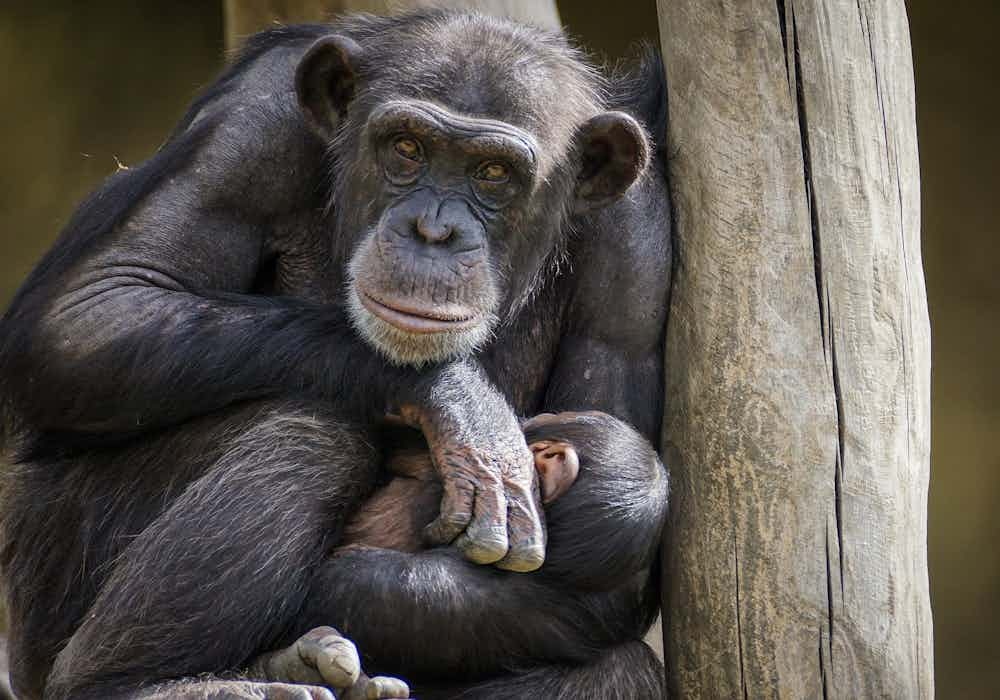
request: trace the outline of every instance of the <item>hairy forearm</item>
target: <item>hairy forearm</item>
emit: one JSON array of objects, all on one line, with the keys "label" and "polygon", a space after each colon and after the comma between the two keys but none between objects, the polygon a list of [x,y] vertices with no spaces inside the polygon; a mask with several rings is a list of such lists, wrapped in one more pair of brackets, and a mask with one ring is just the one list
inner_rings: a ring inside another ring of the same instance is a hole
[{"label": "hairy forearm", "polygon": [[390,396],[409,396],[418,389],[417,372],[389,365],[356,336],[340,309],[286,299],[234,294],[203,296],[151,286],[131,286],[109,291],[86,307],[72,306],[30,325],[11,326],[0,361],[0,372],[8,394],[29,423],[43,430],[69,429],[87,432],[133,431],[174,423],[244,399],[284,393],[312,394],[335,402],[347,415],[381,412]]}]

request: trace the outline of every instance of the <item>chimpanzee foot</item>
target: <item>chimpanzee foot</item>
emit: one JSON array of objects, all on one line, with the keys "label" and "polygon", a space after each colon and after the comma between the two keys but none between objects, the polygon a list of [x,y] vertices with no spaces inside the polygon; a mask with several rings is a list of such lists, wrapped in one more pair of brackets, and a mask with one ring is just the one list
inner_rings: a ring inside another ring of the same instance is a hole
[{"label": "chimpanzee foot", "polygon": [[331,627],[320,627],[312,630],[285,649],[261,656],[250,669],[252,676],[259,676],[272,681],[327,685],[336,689],[348,689],[359,680],[361,669],[360,659],[354,644]]},{"label": "chimpanzee foot", "polygon": [[299,638],[294,644],[282,650],[259,657],[249,670],[251,675],[274,681],[328,686],[336,690],[338,700],[375,700],[409,698],[409,690],[406,683],[398,679],[385,677],[368,678],[361,671],[360,657],[354,644],[331,627],[318,627]]}]

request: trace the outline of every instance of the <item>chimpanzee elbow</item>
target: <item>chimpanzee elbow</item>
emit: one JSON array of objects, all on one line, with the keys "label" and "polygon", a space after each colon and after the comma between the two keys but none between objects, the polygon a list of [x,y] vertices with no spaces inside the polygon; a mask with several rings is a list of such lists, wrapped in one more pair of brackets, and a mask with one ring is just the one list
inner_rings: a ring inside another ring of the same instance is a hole
[{"label": "chimpanzee elbow", "polygon": [[60,427],[54,409],[66,398],[67,392],[60,382],[51,378],[52,368],[59,361],[53,362],[52,352],[40,338],[37,330],[23,324],[5,320],[0,331],[0,394],[3,405],[3,415],[7,433],[39,432]]},{"label": "chimpanzee elbow", "polygon": [[41,354],[38,350],[37,338],[33,328],[9,313],[0,323],[0,414],[3,418],[5,437],[9,438],[34,424],[33,407],[41,403],[40,398],[48,392],[38,381],[42,368]]},{"label": "chimpanzee elbow", "polygon": [[84,355],[84,330],[68,324],[64,327],[47,313],[13,308],[0,323],[0,393],[6,434],[40,435],[47,432],[85,429],[92,418],[81,413],[80,406],[93,403],[88,400],[86,388],[96,381],[93,364]]}]

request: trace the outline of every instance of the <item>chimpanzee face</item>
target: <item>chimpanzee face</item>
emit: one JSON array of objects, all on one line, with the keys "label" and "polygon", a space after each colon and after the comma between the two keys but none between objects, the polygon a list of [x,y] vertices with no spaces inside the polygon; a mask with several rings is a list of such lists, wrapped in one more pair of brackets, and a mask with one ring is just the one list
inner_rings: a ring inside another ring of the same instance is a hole
[{"label": "chimpanzee face", "polygon": [[362,334],[392,359],[406,363],[421,363],[471,353],[489,338],[500,316],[500,306],[507,294],[502,273],[510,247],[500,244],[531,204],[536,185],[538,145],[530,133],[504,122],[461,115],[441,106],[418,100],[394,100],[381,105],[371,114],[363,134],[377,177],[376,193],[378,218],[351,258],[348,292],[353,318]]},{"label": "chimpanzee face", "polygon": [[[379,66],[379,60],[365,60],[364,47],[340,35],[321,39],[306,55],[298,69],[298,94],[306,119],[338,149],[335,211],[341,231],[356,241],[348,264],[348,306],[359,334],[390,359],[401,364],[419,365],[471,354],[490,339],[498,323],[514,314],[537,280],[544,262],[560,244],[566,216],[613,202],[643,172],[649,151],[642,128],[630,117],[620,112],[601,112],[599,106],[576,99],[520,109],[536,117],[517,118],[516,110],[484,108],[521,90],[504,105],[520,101],[540,83],[537,75],[514,86],[508,74],[494,80],[501,86],[476,82],[477,101],[457,84],[452,96],[412,88],[430,82],[415,75],[392,86],[371,67],[365,77],[356,66]],[[562,75],[552,68],[542,81],[583,80],[584,71]],[[502,66],[491,66],[494,75],[502,75]],[[584,84],[573,94],[589,94]],[[363,82],[365,95],[354,99]]]}]

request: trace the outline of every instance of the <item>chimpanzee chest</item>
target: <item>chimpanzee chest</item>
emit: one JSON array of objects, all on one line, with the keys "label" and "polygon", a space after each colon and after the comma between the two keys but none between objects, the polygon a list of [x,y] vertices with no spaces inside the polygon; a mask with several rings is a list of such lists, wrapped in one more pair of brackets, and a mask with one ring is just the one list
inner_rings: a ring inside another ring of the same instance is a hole
[{"label": "chimpanzee chest", "polygon": [[534,302],[523,310],[514,322],[503,326],[498,330],[496,338],[481,354],[479,358],[492,380],[503,392],[519,416],[532,416],[545,409],[546,392],[550,375],[556,362],[562,326],[560,307],[555,297],[549,294],[540,294]]}]

